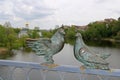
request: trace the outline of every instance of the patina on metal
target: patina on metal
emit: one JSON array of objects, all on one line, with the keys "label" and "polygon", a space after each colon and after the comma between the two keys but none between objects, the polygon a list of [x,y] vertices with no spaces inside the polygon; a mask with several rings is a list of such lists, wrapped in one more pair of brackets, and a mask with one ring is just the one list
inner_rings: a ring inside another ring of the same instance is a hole
[{"label": "patina on metal", "polygon": [[64,46],[64,39],[65,33],[63,28],[59,28],[61,29],[58,29],[54,35],[50,38],[41,38],[37,40],[27,40],[27,42],[28,46],[32,48],[32,50],[34,50],[38,56],[44,56],[44,58],[46,62],[45,63],[49,64],[53,64],[54,63],[53,56],[54,55],[62,50]]},{"label": "patina on metal", "polygon": [[101,54],[98,54],[93,51],[86,45],[85,44],[82,38],[82,35],[81,34],[77,32],[76,35],[76,41],[74,47],[74,55],[76,59],[84,64],[82,67],[86,68],[95,69],[100,69],[109,70],[109,63],[105,61],[107,60],[104,60],[110,56],[110,54],[105,54],[98,52]]}]

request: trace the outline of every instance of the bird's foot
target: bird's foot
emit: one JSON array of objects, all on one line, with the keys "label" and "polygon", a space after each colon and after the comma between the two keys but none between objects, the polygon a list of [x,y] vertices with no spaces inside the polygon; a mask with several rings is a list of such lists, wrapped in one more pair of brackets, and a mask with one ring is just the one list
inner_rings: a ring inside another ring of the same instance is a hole
[{"label": "bird's foot", "polygon": [[42,63],[40,64],[49,68],[53,68],[59,66],[58,64],[50,63]]},{"label": "bird's foot", "polygon": [[81,67],[80,65],[80,70],[85,70],[86,68],[83,64]]}]

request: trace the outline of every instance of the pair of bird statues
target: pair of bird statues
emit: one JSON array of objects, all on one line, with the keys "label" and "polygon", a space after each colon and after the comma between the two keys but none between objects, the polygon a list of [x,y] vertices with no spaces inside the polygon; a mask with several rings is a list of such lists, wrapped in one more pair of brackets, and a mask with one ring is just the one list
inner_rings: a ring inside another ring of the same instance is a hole
[{"label": "pair of bird statues", "polygon": [[[28,47],[29,47],[33,48],[31,49],[35,51],[37,55],[42,56],[44,56],[45,62],[46,60],[45,64],[54,64],[53,55],[54,55],[59,52],[63,49],[64,45],[65,32],[63,28],[59,28],[61,29],[58,29],[54,35],[50,38],[41,38],[36,40],[32,39],[27,39],[27,43]],[[85,44],[82,38],[82,36],[78,31],[75,36],[76,36],[76,40],[74,46],[74,55],[77,60],[82,63],[83,63],[83,66],[80,66],[87,69],[98,69],[109,70],[109,63],[105,61],[107,60],[104,59],[106,59],[111,55],[109,54],[104,54],[102,53],[98,54],[93,51],[86,45]]]}]

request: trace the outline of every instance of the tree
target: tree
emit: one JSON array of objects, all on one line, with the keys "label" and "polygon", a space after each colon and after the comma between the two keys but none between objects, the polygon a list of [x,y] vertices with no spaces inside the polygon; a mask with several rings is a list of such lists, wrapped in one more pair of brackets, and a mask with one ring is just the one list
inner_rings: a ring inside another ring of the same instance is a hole
[{"label": "tree", "polygon": [[7,49],[11,55],[11,50],[15,48],[16,41],[17,39],[17,35],[12,27],[5,27],[1,25],[0,26],[0,47],[2,47],[7,48]]},{"label": "tree", "polygon": [[119,16],[118,21],[120,21],[120,17]]},{"label": "tree", "polygon": [[75,33],[76,35],[75,31],[75,27],[73,26],[65,30],[66,32],[66,40],[65,38],[66,43],[74,44],[75,40]]},{"label": "tree", "polygon": [[11,50],[13,49],[14,45],[15,42],[17,38],[17,34],[15,32],[13,28],[9,27],[10,28],[6,28],[6,37],[7,39],[6,44],[8,49]]},{"label": "tree", "polygon": [[5,46],[7,39],[6,33],[6,29],[1,25],[0,26],[0,46],[3,47]]},{"label": "tree", "polygon": [[21,29],[19,28],[14,28],[14,32],[17,34],[19,34],[19,33]]},{"label": "tree", "polygon": [[28,36],[21,36],[23,37],[19,38],[19,42],[20,44],[19,45],[20,47],[25,48],[26,46],[26,38],[28,38]]},{"label": "tree", "polygon": [[115,39],[120,40],[120,30],[115,37]]},{"label": "tree", "polygon": [[107,27],[105,22],[95,22],[88,24],[89,27],[88,28],[84,33],[85,37],[86,35],[85,39],[87,40],[91,39],[89,40],[95,40],[95,39],[99,40],[103,38],[109,37],[110,35],[110,30],[111,30],[109,25],[107,25]]},{"label": "tree", "polygon": [[39,32],[40,31],[35,30],[32,30],[28,31],[28,33],[29,37],[35,39],[35,38],[39,38],[40,37]]},{"label": "tree", "polygon": [[111,24],[111,28],[112,36],[116,36],[117,34],[120,30],[120,21],[115,21],[117,22],[112,22]]},{"label": "tree", "polygon": [[45,30],[40,31],[42,32],[43,37],[51,38],[50,37],[55,33],[51,30],[49,31]]}]

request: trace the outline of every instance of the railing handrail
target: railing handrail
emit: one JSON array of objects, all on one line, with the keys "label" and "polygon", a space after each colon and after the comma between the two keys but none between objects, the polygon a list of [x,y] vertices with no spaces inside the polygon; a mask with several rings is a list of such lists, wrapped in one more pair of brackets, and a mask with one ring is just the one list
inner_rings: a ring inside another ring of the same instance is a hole
[{"label": "railing handrail", "polygon": [[40,63],[30,62],[17,61],[9,60],[0,60],[0,66],[12,66],[16,67],[20,68],[18,67],[23,68],[27,68],[36,69],[40,69],[52,71],[59,71],[64,72],[77,73],[92,74],[98,75],[111,76],[116,77],[120,77],[120,69],[115,69],[105,70],[91,69],[87,69],[81,70],[79,66],[75,66],[65,65],[61,65],[51,68],[50,68],[46,66],[41,65]]}]

